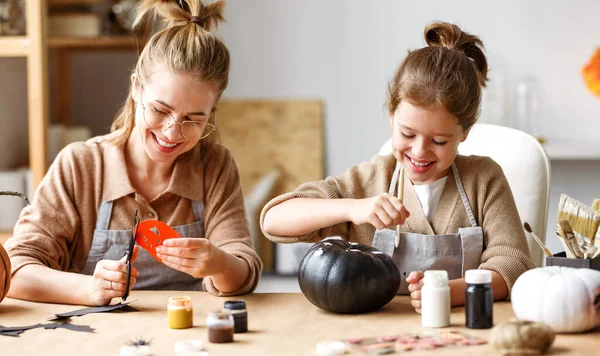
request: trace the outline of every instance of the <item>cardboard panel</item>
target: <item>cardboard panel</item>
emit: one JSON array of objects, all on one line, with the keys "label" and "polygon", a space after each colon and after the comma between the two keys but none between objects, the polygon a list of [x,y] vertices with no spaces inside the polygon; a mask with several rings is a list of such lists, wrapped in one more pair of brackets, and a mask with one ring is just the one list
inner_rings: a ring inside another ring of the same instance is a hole
[{"label": "cardboard panel", "polygon": [[[302,182],[324,179],[323,116],[323,103],[318,100],[246,100],[224,99],[220,101],[217,117],[217,128],[222,142],[233,154],[240,171],[244,193],[248,194],[263,177],[275,169],[279,174],[279,179],[272,192],[265,202],[277,195],[293,190]],[[259,242],[255,247],[263,260],[266,271],[273,271],[274,250],[273,245],[261,235],[253,240]],[[257,225],[260,209],[252,218]]]}]

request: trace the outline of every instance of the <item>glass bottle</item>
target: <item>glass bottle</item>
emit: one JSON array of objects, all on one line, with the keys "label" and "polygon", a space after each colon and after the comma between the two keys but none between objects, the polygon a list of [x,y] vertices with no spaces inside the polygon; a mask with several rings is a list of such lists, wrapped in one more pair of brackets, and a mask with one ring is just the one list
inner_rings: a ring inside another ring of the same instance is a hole
[{"label": "glass bottle", "polygon": [[206,322],[208,330],[208,338],[209,342],[214,343],[225,343],[233,341],[234,329],[234,320],[230,310],[226,309],[216,311],[210,312],[209,311]]},{"label": "glass bottle", "polygon": [[517,125],[517,128],[534,136],[543,143],[543,139],[540,135],[541,131],[541,125],[540,112],[541,108],[540,101],[540,87],[538,79],[532,76],[524,76],[516,83],[515,104]]},{"label": "glass bottle", "polygon": [[230,310],[234,319],[234,333],[242,333],[247,332],[248,328],[248,317],[245,300],[230,300],[224,302],[224,309]]}]

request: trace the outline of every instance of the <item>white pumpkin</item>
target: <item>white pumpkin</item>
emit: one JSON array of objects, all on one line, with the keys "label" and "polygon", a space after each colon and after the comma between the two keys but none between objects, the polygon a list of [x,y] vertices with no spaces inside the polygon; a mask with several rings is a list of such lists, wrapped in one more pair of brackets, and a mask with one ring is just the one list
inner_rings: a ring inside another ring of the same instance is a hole
[{"label": "white pumpkin", "polygon": [[600,318],[598,305],[594,305],[595,299],[600,292],[600,271],[589,269],[580,269],[558,266],[545,267],[533,269],[526,272],[519,277],[513,286],[511,294],[512,307],[516,317],[520,319],[546,323],[557,333],[569,333],[584,332],[600,325]]}]

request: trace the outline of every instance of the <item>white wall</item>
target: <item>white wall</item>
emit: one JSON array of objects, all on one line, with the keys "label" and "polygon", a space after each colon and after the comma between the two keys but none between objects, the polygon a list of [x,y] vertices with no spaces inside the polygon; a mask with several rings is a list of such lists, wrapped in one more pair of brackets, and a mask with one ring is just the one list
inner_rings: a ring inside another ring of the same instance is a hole
[{"label": "white wall", "polygon": [[[383,109],[386,85],[407,50],[423,46],[423,27],[431,21],[440,20],[457,23],[465,30],[478,35],[484,41],[492,70],[490,88],[508,118],[503,123],[512,125],[512,92],[517,79],[525,75],[536,75],[541,86],[542,120],[535,126],[549,141],[574,140],[586,143],[598,138],[600,130],[600,100],[586,91],[579,71],[600,41],[600,33],[597,27],[600,2],[593,0],[554,1],[534,0],[458,1],[344,0],[229,0],[225,14],[227,22],[218,31],[230,49],[233,60],[230,85],[224,96],[235,98],[321,98],[325,104],[326,174],[340,174],[347,167],[370,158],[390,134],[387,118]],[[95,54],[74,55],[72,70],[73,122],[92,126],[95,134],[106,132],[115,113],[125,98],[133,56],[127,53]],[[24,67],[22,62],[0,58],[1,95],[0,100],[2,132],[11,132],[10,140],[0,138],[0,142],[9,143],[10,151],[26,160],[26,126],[14,124],[26,122],[26,105],[23,97]],[[584,161],[553,161],[552,201],[550,208],[549,230],[554,228],[558,195],[563,192],[590,203],[593,196],[600,197],[600,160]],[[557,238],[548,237],[550,250],[560,251]],[[499,121],[487,107],[483,121]],[[17,164],[14,157],[9,163],[0,159],[0,168],[9,168]],[[9,97],[10,93],[18,93],[22,99]]]}]

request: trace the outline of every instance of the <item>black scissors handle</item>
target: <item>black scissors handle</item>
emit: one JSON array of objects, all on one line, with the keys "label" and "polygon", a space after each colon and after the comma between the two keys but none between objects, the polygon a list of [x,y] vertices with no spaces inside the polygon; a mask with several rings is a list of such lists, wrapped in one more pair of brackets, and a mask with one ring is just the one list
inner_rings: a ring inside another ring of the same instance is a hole
[{"label": "black scissors handle", "polygon": [[127,277],[126,284],[126,288],[122,300],[125,301],[129,295],[130,290],[131,266],[131,261],[136,240],[136,237],[138,230],[139,223],[140,221],[138,217],[138,211],[136,208],[134,219],[132,230],[132,234],[130,238],[128,250],[126,252]]}]

